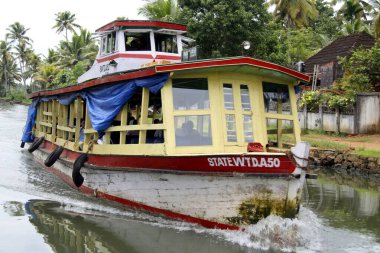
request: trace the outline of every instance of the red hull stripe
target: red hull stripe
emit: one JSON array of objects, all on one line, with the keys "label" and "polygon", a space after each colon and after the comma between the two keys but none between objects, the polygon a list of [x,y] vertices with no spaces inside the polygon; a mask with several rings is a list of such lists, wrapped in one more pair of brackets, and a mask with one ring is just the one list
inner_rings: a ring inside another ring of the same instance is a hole
[{"label": "red hull stripe", "polygon": [[105,62],[111,60],[119,58],[131,58],[150,59],[156,59],[175,60],[181,60],[181,57],[179,56],[160,55],[157,55],[155,58],[153,55],[149,54],[142,54],[124,53],[120,53],[116,54],[102,58],[95,60],[99,63]]},{"label": "red hull stripe", "polygon": [[[225,176],[234,173],[262,174],[279,175],[288,175],[295,171],[295,167],[288,157],[283,155],[264,155],[250,156],[228,155],[186,156],[143,156],[121,155],[98,155],[88,154],[88,164],[99,167],[114,168],[127,168],[139,170],[146,169],[169,172],[196,172],[215,173],[215,175]],[[61,156],[73,161],[81,154],[79,153],[65,149]],[[52,152],[57,146],[49,141],[45,141],[43,147],[47,152]],[[273,164],[274,159],[279,162],[278,166],[269,166],[268,164],[271,159]],[[268,166],[263,166],[262,167],[263,159]]]},{"label": "red hull stripe", "polygon": [[[167,210],[154,207],[143,204],[111,195],[101,192],[96,192],[97,197],[99,197],[120,203],[133,208],[143,210],[155,214],[159,214],[167,217],[173,219],[182,220],[187,222],[192,223],[198,224],[204,227],[213,229],[215,228],[220,229],[235,230],[239,230],[240,228],[239,226],[226,224],[210,221],[179,213],[174,212]],[[77,188],[70,177],[56,169],[53,166],[49,168],[44,165],[42,160],[36,159],[46,170],[58,176],[59,177],[74,189],[78,189],[82,192],[88,194],[94,194],[94,189],[84,186]]]},{"label": "red hull stripe", "polygon": [[184,31],[187,31],[187,27],[183,25],[173,23],[169,23],[157,21],[114,21],[96,30],[96,32],[106,31],[114,27],[142,27],[153,27],[169,29]]},{"label": "red hull stripe", "polygon": [[308,82],[310,81],[310,77],[306,75],[285,67],[275,64],[255,59],[247,57],[243,57],[241,58],[236,58],[215,60],[184,63],[170,65],[156,66],[157,72],[163,72],[189,69],[211,67],[225,66],[238,65],[249,65],[266,69],[278,71],[297,78],[302,80]]}]

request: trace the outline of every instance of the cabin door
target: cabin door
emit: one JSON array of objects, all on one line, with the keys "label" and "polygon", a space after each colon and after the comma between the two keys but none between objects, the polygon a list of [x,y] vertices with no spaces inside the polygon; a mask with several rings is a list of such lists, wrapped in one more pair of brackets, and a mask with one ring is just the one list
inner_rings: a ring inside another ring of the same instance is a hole
[{"label": "cabin door", "polygon": [[224,82],[223,86],[224,126],[224,139],[225,145],[238,146],[246,146],[248,142],[253,142],[253,125],[252,118],[253,84],[248,84],[240,82]]}]

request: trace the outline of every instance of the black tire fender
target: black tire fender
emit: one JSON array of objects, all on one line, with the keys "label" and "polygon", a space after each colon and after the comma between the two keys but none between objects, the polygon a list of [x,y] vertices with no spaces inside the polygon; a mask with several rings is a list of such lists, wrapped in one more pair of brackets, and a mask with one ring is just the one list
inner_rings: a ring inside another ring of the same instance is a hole
[{"label": "black tire fender", "polygon": [[58,160],[64,149],[62,146],[58,146],[55,150],[50,153],[49,156],[45,159],[44,163],[47,167],[51,167],[56,161],[57,160]]},{"label": "black tire fender", "polygon": [[43,143],[44,139],[44,137],[39,137],[41,138],[37,138],[28,148],[28,150],[31,154],[32,153]]},{"label": "black tire fender", "polygon": [[88,159],[88,155],[86,153],[82,153],[75,161],[73,167],[72,177],[74,184],[78,187],[79,187],[83,184],[84,180],[83,176],[80,174],[80,170],[84,164]]}]

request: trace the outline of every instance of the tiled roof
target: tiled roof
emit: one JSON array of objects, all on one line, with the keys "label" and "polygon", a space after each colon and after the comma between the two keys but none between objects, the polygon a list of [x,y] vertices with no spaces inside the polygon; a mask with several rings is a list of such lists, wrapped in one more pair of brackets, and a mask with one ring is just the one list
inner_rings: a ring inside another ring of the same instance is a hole
[{"label": "tiled roof", "polygon": [[333,61],[336,61],[338,56],[341,57],[346,56],[352,53],[356,49],[361,46],[365,48],[370,48],[375,44],[375,40],[372,36],[365,32],[361,32],[338,38],[329,45],[322,49],[316,54],[305,61],[305,71],[308,73],[312,73],[315,64],[319,64],[319,65]]}]

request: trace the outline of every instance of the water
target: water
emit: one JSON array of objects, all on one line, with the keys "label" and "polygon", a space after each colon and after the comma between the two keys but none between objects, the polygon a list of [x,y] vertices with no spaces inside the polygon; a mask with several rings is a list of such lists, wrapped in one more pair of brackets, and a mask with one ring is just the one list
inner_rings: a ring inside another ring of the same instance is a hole
[{"label": "water", "polygon": [[380,193],[338,184],[323,178],[309,181],[306,186],[303,204],[296,219],[287,219],[271,216],[254,225],[247,227],[245,231],[226,231],[206,229],[195,225],[170,220],[131,210],[117,204],[84,195],[66,185],[60,179],[44,170],[33,161],[33,157],[26,150],[19,147],[21,132],[25,122],[27,107],[19,105],[8,105],[0,102],[0,177],[0,252],[136,252],[140,253],[181,252],[207,253],[243,252],[380,252]]}]

